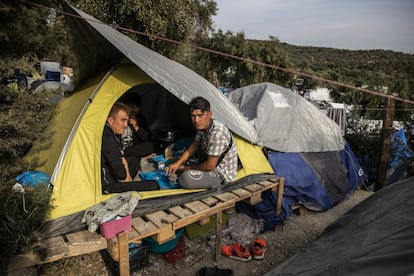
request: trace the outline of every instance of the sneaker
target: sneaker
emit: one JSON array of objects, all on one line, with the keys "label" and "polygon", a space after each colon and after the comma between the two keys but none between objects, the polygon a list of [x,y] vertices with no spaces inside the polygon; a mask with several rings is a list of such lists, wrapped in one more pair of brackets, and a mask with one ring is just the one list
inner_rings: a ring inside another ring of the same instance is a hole
[{"label": "sneaker", "polygon": [[263,259],[266,249],[266,241],[263,239],[259,238],[254,241],[252,245],[252,250],[253,258],[259,260]]},{"label": "sneaker", "polygon": [[239,243],[236,243],[236,244],[228,246],[229,245],[223,245],[221,249],[223,254],[228,257],[234,259],[241,261],[247,261],[251,260],[251,256],[249,251],[248,248],[245,247]]}]

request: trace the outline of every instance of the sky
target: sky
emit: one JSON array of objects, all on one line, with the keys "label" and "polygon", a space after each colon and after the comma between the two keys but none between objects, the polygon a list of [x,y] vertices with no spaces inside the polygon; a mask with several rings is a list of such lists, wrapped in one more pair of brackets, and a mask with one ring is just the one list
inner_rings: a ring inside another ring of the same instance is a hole
[{"label": "sky", "polygon": [[277,37],[279,41],[298,46],[311,46],[355,50],[380,49],[414,54],[414,0],[215,0],[218,8],[217,15],[213,17],[214,27],[223,31],[244,32],[246,38],[265,40],[272,36]]}]

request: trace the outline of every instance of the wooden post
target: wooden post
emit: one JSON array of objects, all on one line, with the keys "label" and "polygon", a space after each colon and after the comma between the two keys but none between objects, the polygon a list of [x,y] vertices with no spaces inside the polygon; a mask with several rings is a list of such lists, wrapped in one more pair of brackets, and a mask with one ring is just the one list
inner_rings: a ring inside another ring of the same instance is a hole
[{"label": "wooden post", "polygon": [[395,109],[395,100],[391,98],[387,98],[383,120],[383,125],[381,135],[381,150],[378,167],[377,174],[377,178],[375,187],[375,191],[377,191],[384,187],[386,179],[386,175],[388,167],[389,152],[391,147],[391,137],[393,133],[393,121]]},{"label": "wooden post", "polygon": [[284,189],[284,177],[282,177],[279,179],[278,188],[278,199],[276,211],[276,215],[279,216],[281,215],[282,211],[282,205]]},{"label": "wooden post", "polygon": [[120,276],[129,276],[130,274],[129,259],[128,236],[128,232],[123,232],[119,234],[118,235],[119,265],[119,272]]},{"label": "wooden post", "polygon": [[215,262],[219,262],[218,261],[221,254],[221,242],[222,224],[222,210],[220,209],[216,214],[216,229],[215,252]]}]

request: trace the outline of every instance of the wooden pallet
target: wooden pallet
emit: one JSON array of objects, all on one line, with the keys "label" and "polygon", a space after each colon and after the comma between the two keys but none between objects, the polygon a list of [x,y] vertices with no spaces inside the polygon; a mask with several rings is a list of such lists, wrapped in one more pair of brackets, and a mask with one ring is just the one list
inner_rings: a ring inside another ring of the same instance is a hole
[{"label": "wooden pallet", "polygon": [[175,238],[175,231],[190,224],[195,223],[204,224],[209,223],[211,216],[216,215],[216,249],[215,256],[217,260],[220,255],[222,216],[223,212],[233,207],[237,201],[245,201],[253,205],[261,201],[261,193],[267,190],[278,191],[278,204],[276,210],[277,215],[281,213],[284,184],[284,179],[275,177],[269,180],[262,181],[211,196],[185,203],[162,210],[146,214],[133,218],[131,231],[122,233],[111,239],[107,240],[97,233],[92,233],[87,230],[55,237],[41,241],[38,250],[19,255],[14,256],[9,262],[7,271],[11,271],[35,265],[52,262],[61,259],[85,254],[107,249],[113,260],[119,262],[119,267],[120,275],[129,275],[129,254],[128,243],[139,243],[144,237],[151,237],[160,244],[167,242]]},{"label": "wooden pallet", "polygon": [[14,256],[10,260],[8,264],[7,270],[12,271],[31,266],[41,264],[53,262],[64,258],[81,255],[102,250],[107,248],[107,240],[102,235],[85,230],[61,236],[55,237],[40,241],[38,248],[36,250]]},{"label": "wooden pallet", "polygon": [[245,201],[253,205],[261,201],[261,193],[267,190],[278,191],[278,204],[275,211],[279,216],[281,212],[284,183],[284,178],[275,178],[248,185],[242,188],[238,188],[233,190],[202,199],[190,202],[164,210],[151,213],[132,219],[132,231],[122,233],[108,241],[108,251],[112,258],[119,263],[119,267],[120,275],[129,275],[129,264],[128,243],[139,243],[144,238],[151,237],[160,244],[167,242],[175,238],[175,231],[196,222],[202,224],[208,223],[212,215],[216,215],[216,237],[215,256],[216,262],[221,254],[221,238],[222,212],[234,206],[236,202]]}]

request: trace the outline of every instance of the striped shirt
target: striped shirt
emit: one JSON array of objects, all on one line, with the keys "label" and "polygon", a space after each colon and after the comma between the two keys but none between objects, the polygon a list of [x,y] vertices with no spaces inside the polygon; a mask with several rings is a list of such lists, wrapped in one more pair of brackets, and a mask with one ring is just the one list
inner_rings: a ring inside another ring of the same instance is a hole
[{"label": "striped shirt", "polygon": [[[219,157],[226,151],[230,144],[233,139],[231,133],[226,126],[222,123],[216,120],[212,119],[209,128],[206,130],[198,131],[195,137],[195,142],[200,143],[200,148],[202,153],[208,156],[212,156]],[[231,148],[227,152],[220,163],[216,167],[215,171],[221,174],[227,182],[232,182],[235,178],[237,174],[237,149],[233,140]]]}]

